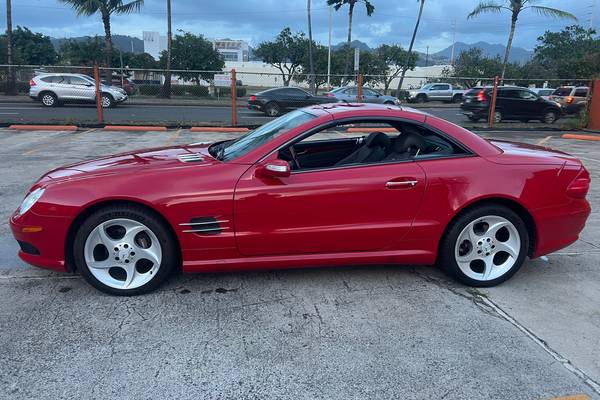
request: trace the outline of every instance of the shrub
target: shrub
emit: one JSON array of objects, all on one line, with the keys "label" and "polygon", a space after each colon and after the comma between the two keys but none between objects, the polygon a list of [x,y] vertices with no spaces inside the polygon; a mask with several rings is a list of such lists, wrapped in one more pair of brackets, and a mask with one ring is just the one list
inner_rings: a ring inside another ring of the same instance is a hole
[{"label": "shrub", "polygon": [[[231,88],[227,87],[223,87],[219,88],[220,97],[231,96]],[[236,97],[245,97],[247,93],[247,89],[244,87],[236,87]]]},{"label": "shrub", "polygon": [[192,86],[187,86],[187,92],[190,96],[199,97],[208,97],[209,95],[209,91],[207,86],[203,86],[196,85]]},{"label": "shrub", "polygon": [[[16,81],[16,86],[18,93],[28,93],[30,88],[29,83],[24,81]],[[0,92],[5,94],[7,86],[7,81],[4,80],[0,82]]]},{"label": "shrub", "polygon": [[156,96],[160,91],[162,85],[156,84],[139,84],[138,86],[137,84],[138,93],[139,95]]}]

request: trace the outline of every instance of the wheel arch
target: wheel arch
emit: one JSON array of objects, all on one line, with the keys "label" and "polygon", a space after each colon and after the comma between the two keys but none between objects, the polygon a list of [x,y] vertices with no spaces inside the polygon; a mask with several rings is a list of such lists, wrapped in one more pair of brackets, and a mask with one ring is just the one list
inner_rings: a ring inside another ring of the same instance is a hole
[{"label": "wheel arch", "polygon": [[42,99],[43,95],[47,94],[51,94],[52,95],[59,101],[58,95],[53,91],[49,89],[45,89],[38,93],[37,98],[40,102]]},{"label": "wheel arch", "polygon": [[457,210],[446,226],[439,242],[437,253],[439,258],[441,244],[449,229],[458,218],[465,213],[477,207],[488,205],[501,205],[512,210],[514,212],[523,220],[526,226],[529,238],[529,243],[528,256],[531,256],[535,250],[537,237],[537,226],[533,217],[529,210],[517,200],[513,198],[498,196],[492,196],[494,197],[479,198],[467,203]]},{"label": "wheel arch", "polygon": [[163,214],[159,212],[156,208],[146,202],[137,200],[127,199],[104,199],[99,201],[86,205],[77,215],[70,224],[65,242],[65,263],[69,272],[75,272],[75,265],[73,261],[73,242],[77,231],[85,219],[94,212],[102,208],[112,206],[137,206],[152,214],[162,222],[169,232],[179,250],[179,259],[182,260],[182,253],[181,246],[179,239],[173,226]]}]

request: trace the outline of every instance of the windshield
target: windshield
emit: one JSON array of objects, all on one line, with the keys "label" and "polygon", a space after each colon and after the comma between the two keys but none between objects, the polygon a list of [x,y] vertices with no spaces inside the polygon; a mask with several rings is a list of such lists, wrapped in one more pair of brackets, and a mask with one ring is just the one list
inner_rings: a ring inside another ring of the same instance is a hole
[{"label": "windshield", "polygon": [[219,149],[217,157],[222,160],[231,160],[242,156],[253,150],[263,144],[274,139],[282,134],[287,132],[294,128],[317,117],[304,111],[296,110],[274,120],[248,133],[235,141],[224,143],[222,148]]},{"label": "windshield", "polygon": [[422,90],[428,89],[434,85],[432,84],[428,84],[421,87]]},{"label": "windshield", "polygon": [[558,96],[569,96],[572,90],[572,88],[566,87],[561,87],[563,88],[559,88],[554,91],[553,95]]}]

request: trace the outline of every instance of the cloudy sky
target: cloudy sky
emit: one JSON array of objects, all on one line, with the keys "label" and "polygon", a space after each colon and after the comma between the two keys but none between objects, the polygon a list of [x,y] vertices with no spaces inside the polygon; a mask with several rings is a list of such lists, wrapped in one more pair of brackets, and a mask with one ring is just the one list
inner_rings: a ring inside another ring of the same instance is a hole
[{"label": "cloudy sky", "polygon": [[[306,0],[172,0],[174,28],[201,34],[214,38],[230,38],[247,40],[253,45],[273,37],[285,26],[289,26],[294,30],[306,31]],[[416,46],[417,50],[424,51],[427,45],[432,53],[449,46],[453,38],[453,22],[456,21],[456,40],[471,43],[482,40],[492,43],[505,43],[509,26],[509,14],[488,15],[467,21],[466,17],[479,0],[427,0]],[[13,0],[13,25],[21,25],[54,37],[63,37],[104,34],[99,16],[85,17],[76,17],[72,9],[57,0]],[[414,0],[371,0],[376,9],[373,17],[367,17],[363,4],[356,7],[353,29],[353,38],[375,46],[381,43],[397,43],[407,46],[414,26],[414,21],[418,11],[418,2]],[[145,0],[145,5],[140,13],[124,16],[115,16],[113,22],[113,33],[141,37],[144,30],[165,32],[165,0]],[[534,47],[538,36],[546,30],[557,30],[571,22],[558,21],[526,11],[521,16],[514,45],[530,49]],[[538,4],[560,8],[571,12],[577,16],[582,25],[589,27],[594,0],[538,0]],[[318,41],[327,44],[329,11],[325,0],[312,0],[314,37]],[[332,28],[333,42],[337,43],[346,39],[347,13],[346,8],[334,13]],[[1,1],[0,14],[5,15],[5,2]],[[598,6],[596,21],[600,21],[600,0]],[[5,23],[0,28],[5,30]]]}]

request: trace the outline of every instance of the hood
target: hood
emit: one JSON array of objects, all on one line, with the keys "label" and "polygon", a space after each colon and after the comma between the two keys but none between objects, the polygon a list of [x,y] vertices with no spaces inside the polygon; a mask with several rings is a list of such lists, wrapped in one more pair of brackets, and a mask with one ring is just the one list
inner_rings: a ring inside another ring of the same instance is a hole
[{"label": "hood", "polygon": [[535,145],[507,141],[493,140],[488,141],[503,153],[487,158],[491,161],[501,164],[534,164],[561,165],[566,163],[569,165],[581,165],[581,162],[575,157],[563,152],[546,147]]},{"label": "hood", "polygon": [[77,163],[58,168],[47,173],[41,180],[48,180],[52,181],[84,178],[101,175],[136,173],[141,170],[156,169],[164,170],[166,169],[205,166],[221,163],[209,154],[207,144],[201,144],[141,150],[109,156]]}]

